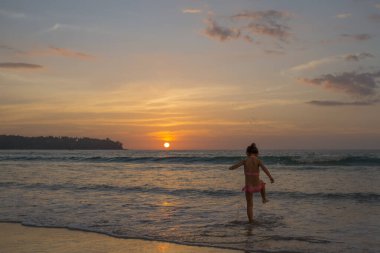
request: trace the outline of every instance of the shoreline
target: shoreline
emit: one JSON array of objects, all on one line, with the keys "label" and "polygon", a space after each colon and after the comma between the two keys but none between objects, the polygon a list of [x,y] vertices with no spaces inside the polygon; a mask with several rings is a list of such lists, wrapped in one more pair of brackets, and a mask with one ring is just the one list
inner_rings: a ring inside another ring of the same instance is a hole
[{"label": "shoreline", "polygon": [[187,245],[178,243],[152,240],[147,239],[127,238],[114,236],[94,231],[87,231],[74,228],[54,227],[42,227],[30,225],[24,225],[19,222],[14,222],[0,222],[0,249],[10,253],[43,252],[54,252],[58,253],[73,252],[106,252],[110,253],[133,252],[160,253],[173,253],[178,252],[189,253],[193,252],[206,253],[240,253],[240,250],[236,250],[196,245],[198,246]]}]

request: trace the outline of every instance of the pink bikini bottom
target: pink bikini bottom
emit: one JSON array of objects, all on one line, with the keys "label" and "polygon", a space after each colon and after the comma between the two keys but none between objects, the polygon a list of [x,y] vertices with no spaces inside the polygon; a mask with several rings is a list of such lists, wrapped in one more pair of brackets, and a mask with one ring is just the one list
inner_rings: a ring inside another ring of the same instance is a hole
[{"label": "pink bikini bottom", "polygon": [[250,193],[259,192],[264,188],[265,188],[265,183],[262,181],[260,181],[260,184],[256,186],[244,186],[242,189],[242,191]]}]

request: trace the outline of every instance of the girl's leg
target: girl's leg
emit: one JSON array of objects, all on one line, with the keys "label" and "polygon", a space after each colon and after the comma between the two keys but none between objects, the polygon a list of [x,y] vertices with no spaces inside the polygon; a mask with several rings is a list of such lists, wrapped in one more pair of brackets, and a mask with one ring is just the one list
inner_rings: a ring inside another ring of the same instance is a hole
[{"label": "girl's leg", "polygon": [[267,200],[266,196],[265,185],[262,186],[264,187],[262,187],[260,192],[262,199],[262,203],[264,203],[264,204],[269,201]]},{"label": "girl's leg", "polygon": [[253,193],[246,192],[245,194],[246,198],[247,206],[247,214],[249,221],[249,223],[253,223]]}]

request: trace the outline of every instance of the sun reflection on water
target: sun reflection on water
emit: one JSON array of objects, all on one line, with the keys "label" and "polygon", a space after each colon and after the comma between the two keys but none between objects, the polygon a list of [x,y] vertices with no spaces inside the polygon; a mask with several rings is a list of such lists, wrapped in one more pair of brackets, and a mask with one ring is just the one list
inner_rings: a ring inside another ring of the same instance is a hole
[{"label": "sun reflection on water", "polygon": [[169,244],[163,243],[159,243],[157,246],[158,251],[161,252],[167,252],[167,251],[169,248]]},{"label": "sun reflection on water", "polygon": [[174,206],[174,204],[167,201],[163,201],[162,204],[162,206]]}]

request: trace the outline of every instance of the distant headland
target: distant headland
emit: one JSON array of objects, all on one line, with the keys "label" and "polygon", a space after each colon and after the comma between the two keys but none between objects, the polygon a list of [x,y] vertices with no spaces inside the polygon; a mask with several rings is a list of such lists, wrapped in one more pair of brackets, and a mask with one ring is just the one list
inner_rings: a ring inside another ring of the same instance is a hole
[{"label": "distant headland", "polygon": [[64,150],[122,150],[123,146],[121,142],[117,141],[113,141],[108,138],[104,139],[99,139],[84,137],[80,138],[74,137],[58,136],[60,137],[50,136],[29,137],[14,135],[0,135],[0,149],[41,149]]}]

